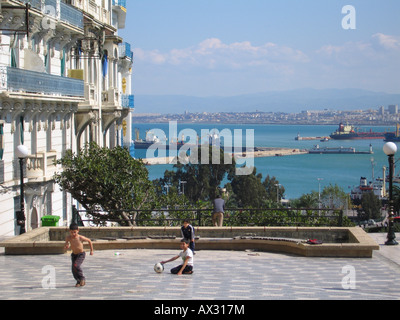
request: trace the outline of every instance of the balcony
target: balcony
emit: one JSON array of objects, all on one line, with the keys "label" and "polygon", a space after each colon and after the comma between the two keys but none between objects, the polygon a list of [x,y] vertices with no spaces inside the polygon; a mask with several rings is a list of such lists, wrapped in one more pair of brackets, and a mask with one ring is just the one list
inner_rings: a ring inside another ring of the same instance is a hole
[{"label": "balcony", "polygon": [[66,96],[84,98],[84,81],[76,79],[69,78],[33,71],[9,67],[0,67],[0,91],[20,92],[58,96]]},{"label": "balcony", "polygon": [[106,107],[112,108],[116,108],[120,107],[119,98],[119,94],[118,90],[114,88],[111,88],[106,91],[103,91],[102,94],[102,98],[103,106]]},{"label": "balcony", "polygon": [[83,18],[83,13],[77,9],[69,5],[62,2],[60,2],[60,20],[64,22],[68,23],[81,29],[83,29],[84,25]]},{"label": "balcony", "polygon": [[132,62],[133,58],[133,53],[131,49],[131,45],[129,43],[125,42],[118,44],[119,50],[119,58],[127,58],[131,60]]},{"label": "balcony", "polygon": [[124,8],[126,11],[126,0],[113,0],[112,3],[113,6],[116,6]]},{"label": "balcony", "polygon": [[116,28],[120,29],[124,29],[125,27],[126,15],[127,11],[126,6],[126,0],[113,0],[112,3],[112,7],[113,11],[117,13],[118,27]]},{"label": "balcony", "polygon": [[[22,0],[21,2],[30,4],[32,8],[36,9],[41,12],[63,22],[71,25],[80,29],[83,29],[84,24],[83,21],[83,13],[79,10],[59,0],[47,0],[43,1],[39,0]],[[54,8],[54,10],[46,10],[46,6]]]},{"label": "balcony", "polygon": [[[53,150],[54,151],[42,152],[36,152],[38,153],[28,155],[24,163],[23,168],[23,176],[31,182],[40,182],[49,181],[54,179],[54,175],[57,170],[56,159],[57,161],[57,152]],[[15,159],[13,162],[13,172],[14,180],[20,180],[20,169],[19,160]]]},{"label": "balcony", "polygon": [[26,177],[31,180],[35,180],[44,181],[52,180],[55,173],[57,169],[56,163],[57,157],[57,151],[50,151],[48,152],[39,152],[33,155],[29,155],[27,158],[26,167]]},{"label": "balcony", "polygon": [[127,108],[134,109],[134,95],[128,95],[125,94],[121,95],[121,105],[123,108]]},{"label": "balcony", "polygon": [[42,1],[40,0],[22,0],[20,1],[24,3],[24,4],[29,3],[32,9],[33,8],[37,9],[41,11],[42,11]]}]

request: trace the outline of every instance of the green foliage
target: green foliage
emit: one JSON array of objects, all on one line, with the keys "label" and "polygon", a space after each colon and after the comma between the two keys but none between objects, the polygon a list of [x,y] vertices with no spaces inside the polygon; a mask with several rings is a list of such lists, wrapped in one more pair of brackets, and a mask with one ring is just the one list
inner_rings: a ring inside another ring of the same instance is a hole
[{"label": "green foliage", "polygon": [[282,209],[250,209],[248,210],[235,210],[226,222],[226,225],[233,226],[336,226],[342,223],[343,226],[351,226],[352,224],[347,218],[341,216],[341,210],[326,210],[322,211],[314,210]]},{"label": "green foliage", "polygon": [[[225,178],[233,175],[235,170],[235,163],[233,159],[231,164],[226,164],[225,155],[222,149],[218,149],[210,145],[207,150],[208,154],[202,156],[203,148],[199,148],[195,151],[191,150],[197,155],[191,155],[191,161],[187,164],[183,164],[179,163],[174,166],[175,170],[171,171],[166,171],[163,178],[157,181],[160,190],[166,185],[170,187],[169,191],[176,192],[181,192],[183,187],[179,185],[179,181],[186,181],[184,188],[184,191],[186,197],[190,203],[195,203],[199,200],[203,200],[210,201],[216,197],[222,182]],[[208,165],[204,163],[208,161]]]},{"label": "green foliage", "polygon": [[377,196],[372,192],[370,192],[363,194],[363,195],[361,203],[362,210],[359,210],[358,215],[360,219],[360,220],[379,219],[381,218],[381,206],[382,206],[381,202]]},{"label": "green foliage", "polygon": [[[148,172],[142,161],[133,159],[126,149],[119,147],[111,149],[98,147],[95,143],[91,143],[81,150],[79,154],[73,154],[70,150],[57,162],[64,169],[55,175],[55,181],[85,208],[91,219],[100,225],[104,221],[118,221],[121,225],[178,226],[187,218],[192,220],[196,226],[200,217],[201,225],[211,225],[212,201],[221,190],[222,181],[227,181],[222,195],[228,208],[240,208],[231,210],[231,215],[224,220],[224,225],[237,226],[251,225],[264,226],[286,226],[301,225],[305,226],[326,225],[338,225],[342,220],[346,226],[350,222],[339,215],[340,210],[346,207],[349,197],[339,187],[330,185],[322,190],[320,203],[316,192],[304,195],[292,203],[292,207],[305,208],[325,208],[330,210],[320,211],[316,210],[278,209],[277,201],[283,197],[285,190],[276,178],[268,175],[264,180],[261,174],[257,174],[256,169],[249,175],[235,175],[236,165],[232,159],[232,164],[226,164],[224,151],[211,146],[206,150],[207,154],[202,156],[203,149],[197,150],[198,164],[193,164],[193,157],[188,164],[176,164],[173,171],[166,171],[163,178],[151,182],[148,178]],[[208,164],[204,164],[204,158],[209,159]]]},{"label": "green foliage", "polygon": [[348,194],[341,188],[335,184],[335,185],[330,184],[329,186],[324,187],[321,193],[321,202],[322,208],[331,208],[340,209],[349,208],[351,204],[350,198]]},{"label": "green foliage", "polygon": [[[151,182],[148,178],[148,172],[142,161],[133,159],[127,150],[121,147],[111,148],[101,148],[96,143],[91,143],[81,150],[79,154],[75,154],[70,151],[67,152],[63,158],[57,161],[63,168],[62,172],[55,174],[55,181],[60,185],[61,189],[68,192],[92,215],[94,219],[104,219],[106,214],[108,219],[124,220],[120,222],[123,225],[132,225],[129,215],[125,210],[151,209],[153,205],[154,195],[154,190]],[[107,213],[98,213],[99,209]]]},{"label": "green foliage", "polygon": [[256,168],[254,168],[253,173],[249,175],[242,175],[233,177],[231,184],[232,191],[235,196],[236,206],[245,208],[249,207],[258,208],[269,206],[271,203],[275,203],[275,207],[277,204],[277,200],[281,199],[285,190],[274,177],[272,178],[268,175],[262,183],[262,174],[256,174]]},{"label": "green foliage", "polygon": [[292,206],[298,208],[320,208],[341,209],[350,208],[351,204],[349,195],[341,188],[338,185],[331,185],[324,187],[320,194],[316,191],[313,191],[307,194],[304,194],[299,198],[293,201],[292,202]]},{"label": "green foliage", "polygon": [[318,192],[312,191],[311,193],[305,194],[304,194],[300,197],[299,198],[292,201],[292,205],[297,208],[318,208],[319,204],[319,197]]},{"label": "green foliage", "polygon": [[393,185],[393,196],[394,212],[397,214],[395,215],[399,214],[400,210],[400,187],[397,185]]}]

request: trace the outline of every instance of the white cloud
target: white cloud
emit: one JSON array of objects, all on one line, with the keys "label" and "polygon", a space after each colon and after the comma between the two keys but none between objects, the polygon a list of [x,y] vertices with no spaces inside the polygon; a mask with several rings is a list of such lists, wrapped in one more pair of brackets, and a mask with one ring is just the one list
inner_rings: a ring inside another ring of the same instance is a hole
[{"label": "white cloud", "polygon": [[134,52],[135,52],[135,59],[146,62],[154,64],[162,64],[166,62],[166,57],[157,50],[145,51],[139,48],[136,48]]},{"label": "white cloud", "polygon": [[193,46],[185,48],[176,48],[168,51],[135,49],[135,61],[137,69],[135,86],[142,87],[146,90],[157,90],[164,93],[185,93],[195,95],[232,95],[244,93],[311,87],[320,89],[327,88],[359,88],[378,91],[397,92],[400,85],[399,77],[400,71],[400,37],[377,33],[364,41],[349,41],[339,45],[327,44],[318,49],[305,52],[297,48],[270,42],[259,45],[255,45],[248,41],[225,43],[220,39],[216,38],[206,39]]},{"label": "white cloud", "polygon": [[189,67],[191,66],[204,67],[211,69],[224,68],[239,69],[243,68],[264,66],[271,67],[271,64],[280,64],[305,63],[309,61],[307,55],[300,51],[286,46],[281,46],[270,42],[260,46],[255,46],[247,41],[227,44],[216,38],[209,38],[194,46],[182,49],[173,49],[166,53],[162,53],[157,50],[147,51],[136,49],[136,59],[155,64],[166,64]]},{"label": "white cloud", "polygon": [[400,60],[398,59],[400,52],[400,38],[396,36],[386,35],[378,33],[371,36],[368,40],[360,41],[347,42],[340,45],[325,45],[315,52],[313,65],[310,74],[317,75],[318,71],[320,72],[318,78],[325,87],[360,88],[370,90],[390,92],[398,92],[400,83],[398,75],[400,72]]},{"label": "white cloud", "polygon": [[400,38],[399,36],[395,36],[387,35],[381,33],[377,33],[372,36],[372,40],[374,41],[381,47],[388,50],[394,50],[399,51],[400,49]]},{"label": "white cloud", "polygon": [[347,42],[341,45],[325,45],[316,51],[317,55],[326,59],[334,59],[331,60],[339,63],[342,62],[347,65],[349,61],[357,64],[368,63],[374,60],[380,60],[393,54],[400,54],[400,37],[385,35],[381,33],[376,34],[372,35],[369,41]]}]

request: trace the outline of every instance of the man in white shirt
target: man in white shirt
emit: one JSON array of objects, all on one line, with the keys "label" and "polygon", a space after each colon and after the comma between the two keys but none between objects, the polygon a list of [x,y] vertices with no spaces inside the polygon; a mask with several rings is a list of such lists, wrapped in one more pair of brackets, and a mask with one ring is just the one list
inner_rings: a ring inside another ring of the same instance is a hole
[{"label": "man in white shirt", "polygon": [[179,258],[182,258],[183,262],[182,264],[176,267],[171,269],[171,273],[174,274],[180,275],[185,274],[192,274],[193,272],[193,264],[194,260],[192,251],[189,247],[189,241],[183,239],[180,243],[180,247],[182,250],[178,255],[168,260],[160,262],[161,264],[165,264],[169,262],[173,261]]}]

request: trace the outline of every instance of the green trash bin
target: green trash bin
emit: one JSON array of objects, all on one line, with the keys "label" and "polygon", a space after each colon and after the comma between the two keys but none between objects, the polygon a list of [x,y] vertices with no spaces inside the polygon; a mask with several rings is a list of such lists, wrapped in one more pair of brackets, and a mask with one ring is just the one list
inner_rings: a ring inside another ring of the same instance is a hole
[{"label": "green trash bin", "polygon": [[43,226],[58,226],[60,217],[58,216],[48,215],[41,217],[42,225]]}]

